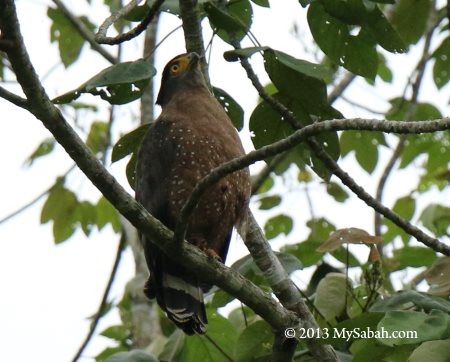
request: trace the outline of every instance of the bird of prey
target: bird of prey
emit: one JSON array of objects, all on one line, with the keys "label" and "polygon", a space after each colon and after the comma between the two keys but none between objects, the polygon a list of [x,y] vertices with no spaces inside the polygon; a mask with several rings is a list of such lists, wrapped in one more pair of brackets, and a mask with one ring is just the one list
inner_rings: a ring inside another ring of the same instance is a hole
[{"label": "bird of prey", "polygon": [[[245,154],[237,132],[223,108],[211,93],[201,72],[199,55],[195,53],[177,55],[166,66],[162,75],[161,87],[156,101],[162,108],[161,114],[149,128],[139,148],[136,169],[136,199],[154,216],[173,231],[176,226],[181,209],[189,197],[196,184],[214,168],[228,161]],[[186,240],[199,248],[207,255],[225,262],[233,227],[244,228],[250,194],[250,181],[248,169],[242,169],[223,178],[204,193],[192,214],[187,229]],[[171,320],[188,335],[206,333],[207,319],[202,295],[212,287],[200,282],[194,274],[172,260],[145,237],[141,236],[150,276],[144,289],[145,294],[151,299],[156,297],[157,302]]]}]

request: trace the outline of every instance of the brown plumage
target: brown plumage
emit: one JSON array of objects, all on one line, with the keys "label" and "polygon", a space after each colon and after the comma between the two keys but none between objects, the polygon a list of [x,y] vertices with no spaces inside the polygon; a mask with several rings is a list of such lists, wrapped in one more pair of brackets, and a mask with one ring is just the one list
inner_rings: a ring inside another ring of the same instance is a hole
[{"label": "brown plumage", "polygon": [[[232,159],[243,155],[244,151],[237,133],[226,113],[207,88],[199,66],[199,56],[195,53],[178,55],[166,65],[162,77],[161,88],[156,102],[162,106],[161,114],[148,130],[141,145],[138,155],[136,173],[136,199],[151,213],[168,227],[174,229],[181,209],[199,180],[205,176],[214,168]],[[247,168],[226,176],[205,192],[190,219],[186,237],[187,241],[197,246],[209,256],[218,258],[225,262],[233,227],[241,228],[244,223],[250,192],[249,172]],[[145,254],[150,273],[149,279],[144,290],[149,298],[156,298],[158,303],[172,321],[187,334],[205,333],[207,321],[203,299],[203,293],[209,290],[211,286],[200,283],[196,276],[165,255],[146,238],[142,237]]]}]

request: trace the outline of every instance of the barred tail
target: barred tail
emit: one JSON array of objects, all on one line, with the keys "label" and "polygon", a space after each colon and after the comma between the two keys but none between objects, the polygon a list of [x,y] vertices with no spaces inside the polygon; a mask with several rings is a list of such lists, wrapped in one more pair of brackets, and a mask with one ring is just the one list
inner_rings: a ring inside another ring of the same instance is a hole
[{"label": "barred tail", "polygon": [[165,309],[169,318],[181,329],[187,334],[191,335],[195,333],[202,334],[206,333],[207,318],[203,298],[203,292],[198,283],[194,278],[184,278],[179,276],[175,276],[166,272],[163,276],[162,281]]}]

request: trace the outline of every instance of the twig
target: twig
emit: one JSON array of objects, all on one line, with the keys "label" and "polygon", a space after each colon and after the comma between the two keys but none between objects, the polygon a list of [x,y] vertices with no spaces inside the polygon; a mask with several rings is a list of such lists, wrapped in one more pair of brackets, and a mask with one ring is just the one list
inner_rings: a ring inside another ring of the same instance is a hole
[{"label": "twig", "polygon": [[81,357],[83,353],[93,336],[100,319],[104,312],[110,291],[118,269],[121,259],[122,253],[126,245],[126,238],[125,233],[122,233],[117,249],[115,260],[111,271],[110,276],[101,301],[98,309],[91,323],[90,328],[86,337],[73,358],[71,362],[76,362]]},{"label": "twig", "polygon": [[[24,211],[35,204],[36,203],[43,197],[49,193],[55,186],[56,185],[53,185],[48,188],[40,193],[27,203],[8,215],[4,217],[0,220],[0,224],[6,222]],[[63,175],[58,177],[58,179],[62,179],[66,177],[71,171],[75,169],[75,165],[73,165],[70,169],[66,171]]]},{"label": "twig", "polygon": [[371,108],[366,105],[361,104],[350,99],[344,96],[340,96],[342,97],[340,98],[349,104],[356,107],[371,113],[373,114],[382,116],[385,115],[385,112],[379,111],[376,110]]},{"label": "twig", "polygon": [[[383,171],[377,186],[375,199],[381,203],[384,189],[388,178],[395,165],[403,150],[405,142],[405,138],[401,137],[398,142],[396,147]],[[375,217],[374,230],[376,236],[381,236],[381,220],[382,222],[381,214],[375,211]],[[381,252],[382,248],[377,249]]]},{"label": "twig", "polygon": [[356,75],[352,73],[348,72],[344,77],[334,88],[330,93],[328,97],[328,102],[331,104],[335,102],[343,93],[356,77]]},{"label": "twig", "polygon": [[52,0],[55,4],[63,13],[73,26],[84,39],[90,44],[92,48],[105,58],[110,63],[114,64],[118,63],[118,59],[112,55],[96,42],[94,35],[91,30],[87,28],[85,24],[70,11],[64,4],[61,0]]},{"label": "twig", "polygon": [[107,31],[112,24],[135,8],[142,0],[133,0],[124,7],[118,10],[105,20],[99,28],[97,34],[95,35],[95,39],[97,43],[102,44],[115,45],[123,42],[128,41],[136,37],[144,31],[153,19],[159,10],[159,9],[165,0],[155,0],[148,13],[144,19],[134,28],[127,32],[114,37],[110,37],[106,36]]},{"label": "twig", "polygon": [[[319,159],[320,159],[330,172],[339,178],[343,184],[347,186],[351,191],[369,206],[386,217],[409,234],[413,236],[419,241],[436,251],[446,255],[450,255],[450,247],[431,237],[418,228],[414,226],[394,212],[380,203],[355,182],[351,176],[341,169],[337,163],[323,148],[313,137],[307,141],[308,145]],[[263,87],[248,61],[245,57],[241,57],[241,64],[246,71],[249,78],[262,99],[263,99],[288,122],[295,128],[302,128],[301,124],[292,113],[289,109],[269,95]],[[240,43],[232,44],[236,49],[240,49]]]},{"label": "twig", "polygon": [[234,361],[228,354],[213,338],[207,334],[204,335],[204,336],[219,352],[224,356],[226,360],[233,362]]},{"label": "twig", "polygon": [[51,187],[45,190],[39,194],[34,198],[13,212],[6,216],[0,220],[0,224],[7,222],[7,221],[16,216],[35,204],[36,203],[42,198],[49,193],[54,186],[53,184]]},{"label": "twig", "polygon": [[[440,21],[437,21],[426,34],[422,55],[416,67],[416,77],[411,86],[412,88],[412,93],[409,107],[406,114],[406,120],[411,120],[418,100],[419,92],[421,86],[427,63],[427,59],[429,58],[429,52],[431,44],[432,36]],[[393,169],[403,150],[405,143],[405,137],[401,137],[398,142],[381,176],[376,189],[376,200],[382,204],[384,188]],[[374,227],[376,236],[381,236],[381,215],[375,211]],[[381,255],[383,252],[383,247],[380,243],[377,248]]]},{"label": "twig", "polygon": [[254,176],[252,179],[252,192],[251,190],[252,195],[258,192],[258,191],[266,180],[278,165],[283,161],[286,156],[285,154],[279,154],[274,157],[270,162],[270,163],[265,166],[263,170],[260,171],[258,175]]},{"label": "twig", "polygon": [[29,105],[27,99],[21,97],[11,92],[0,86],[0,97],[5,99],[19,107],[23,108],[27,110],[29,109]]}]

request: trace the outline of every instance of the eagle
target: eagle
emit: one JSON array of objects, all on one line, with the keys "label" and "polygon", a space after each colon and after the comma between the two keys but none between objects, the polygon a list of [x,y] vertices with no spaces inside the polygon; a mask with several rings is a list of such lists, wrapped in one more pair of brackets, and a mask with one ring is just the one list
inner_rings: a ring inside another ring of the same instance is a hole
[{"label": "eagle", "polygon": [[[161,115],[151,124],[142,141],[137,155],[135,184],[136,200],[167,227],[174,230],[183,206],[189,198],[196,184],[218,166],[245,154],[240,138],[226,112],[209,90],[201,70],[200,56],[195,52],[177,55],[165,66],[156,103],[162,107]],[[196,246],[207,255],[225,263],[233,228],[244,230],[251,189],[249,171],[245,168],[228,175],[209,188],[200,199],[190,218],[187,229],[186,241]],[[144,235],[140,235],[150,275],[144,289],[145,295],[151,299],[156,298],[157,302],[171,320],[188,335],[206,333],[207,319],[204,302],[204,295],[212,286],[201,282],[196,275],[165,254]]]}]

